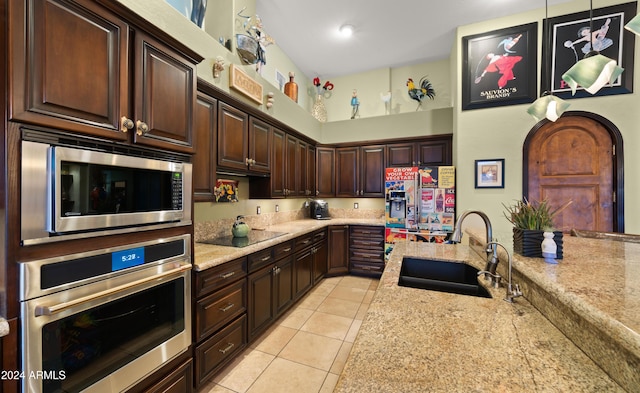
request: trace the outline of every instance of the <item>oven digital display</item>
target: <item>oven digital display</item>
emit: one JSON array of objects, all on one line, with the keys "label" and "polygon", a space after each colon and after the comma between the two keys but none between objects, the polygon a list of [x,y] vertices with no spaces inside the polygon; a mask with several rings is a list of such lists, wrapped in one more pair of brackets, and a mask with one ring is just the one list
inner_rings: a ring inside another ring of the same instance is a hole
[{"label": "oven digital display", "polygon": [[112,253],[112,271],[116,271],[135,266],[141,265],[145,262],[144,253],[144,247],[139,247],[115,252]]}]

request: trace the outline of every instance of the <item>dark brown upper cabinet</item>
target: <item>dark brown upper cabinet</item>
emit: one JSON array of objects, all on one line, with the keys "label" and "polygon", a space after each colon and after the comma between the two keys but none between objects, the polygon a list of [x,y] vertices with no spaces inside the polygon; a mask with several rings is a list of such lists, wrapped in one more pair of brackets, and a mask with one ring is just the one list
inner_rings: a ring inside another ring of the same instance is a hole
[{"label": "dark brown upper cabinet", "polygon": [[433,165],[433,166],[444,165],[452,165],[452,135],[438,135],[436,136],[428,137],[422,140],[403,143],[395,143],[387,144],[387,167],[403,167]]},{"label": "dark brown upper cabinet", "polygon": [[336,148],[336,197],[355,197],[359,196],[370,197],[383,197],[385,189],[384,181],[385,161],[385,145],[369,145],[371,146],[353,147],[342,147]]},{"label": "dark brown upper cabinet", "polygon": [[30,0],[9,2],[9,57],[10,61],[9,92],[9,120],[32,124],[187,153],[194,151],[192,132],[196,102],[196,64],[203,59],[188,49],[167,43],[132,25],[114,13],[93,1]]}]

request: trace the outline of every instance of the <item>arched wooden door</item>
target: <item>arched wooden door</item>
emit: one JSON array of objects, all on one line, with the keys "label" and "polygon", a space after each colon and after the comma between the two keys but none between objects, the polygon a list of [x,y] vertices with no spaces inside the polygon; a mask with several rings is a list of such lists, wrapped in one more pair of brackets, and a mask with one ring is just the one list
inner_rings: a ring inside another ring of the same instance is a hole
[{"label": "arched wooden door", "polygon": [[612,232],[623,232],[622,143],[621,135],[615,126],[597,115],[580,112],[569,112],[555,122],[543,121],[531,131],[525,142],[523,187],[525,196],[532,201],[548,200],[551,206],[557,207],[569,200],[573,201],[569,208],[562,211],[555,220],[559,230],[567,232],[574,228],[584,230]]}]

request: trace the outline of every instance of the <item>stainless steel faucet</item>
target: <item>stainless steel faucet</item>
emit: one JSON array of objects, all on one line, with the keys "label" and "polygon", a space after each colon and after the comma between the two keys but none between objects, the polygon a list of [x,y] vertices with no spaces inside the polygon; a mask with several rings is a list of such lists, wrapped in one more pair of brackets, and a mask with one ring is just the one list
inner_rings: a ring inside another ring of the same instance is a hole
[{"label": "stainless steel faucet", "polygon": [[482,218],[485,224],[486,232],[486,242],[487,262],[484,271],[486,279],[491,279],[495,287],[499,286],[500,280],[500,276],[495,272],[499,261],[497,253],[497,248],[492,238],[492,226],[488,216],[484,212],[475,210],[467,210],[462,213],[456,224],[455,229],[450,239],[450,242],[455,243],[460,243],[462,238],[462,224],[466,217],[471,214],[477,214]]},{"label": "stainless steel faucet", "polygon": [[[494,250],[498,250],[495,246],[499,246],[503,248],[506,253],[508,257],[508,283],[506,289],[506,295],[504,300],[508,302],[513,303],[514,302],[514,298],[519,297],[523,295],[518,284],[512,284],[512,258],[508,250],[501,243],[495,242],[489,242],[488,244],[494,245]],[[482,272],[477,273],[481,274]]]}]

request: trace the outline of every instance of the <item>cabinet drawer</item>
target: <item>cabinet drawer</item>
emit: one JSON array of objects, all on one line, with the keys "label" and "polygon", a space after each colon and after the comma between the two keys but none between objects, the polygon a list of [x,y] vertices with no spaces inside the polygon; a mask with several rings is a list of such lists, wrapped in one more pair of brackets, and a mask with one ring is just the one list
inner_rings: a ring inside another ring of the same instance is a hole
[{"label": "cabinet drawer", "polygon": [[350,237],[350,248],[371,249],[377,249],[384,250],[384,239],[371,237],[372,238],[364,238]]},{"label": "cabinet drawer", "polygon": [[283,258],[292,254],[293,254],[294,242],[295,241],[291,240],[277,245],[273,247],[273,256],[275,261],[279,260]]},{"label": "cabinet drawer", "polygon": [[197,298],[212,292],[227,285],[245,277],[247,274],[247,257],[243,257],[238,259],[222,264],[195,274],[195,297]]},{"label": "cabinet drawer", "polygon": [[249,272],[254,272],[262,267],[274,262],[273,255],[273,247],[272,247],[265,250],[259,251],[252,254],[248,256]]},{"label": "cabinet drawer", "polygon": [[195,312],[196,314],[196,341],[200,341],[246,311],[246,280],[242,280],[226,288],[212,294],[196,302]]},{"label": "cabinet drawer", "polygon": [[313,242],[313,233],[310,233],[303,235],[295,239],[295,250],[298,251],[302,250],[307,247],[311,245]]},{"label": "cabinet drawer", "polygon": [[205,382],[225,364],[245,347],[247,342],[246,325],[246,315],[244,315],[209,339],[195,348],[196,380],[198,387]]},{"label": "cabinet drawer", "polygon": [[384,239],[384,227],[372,226],[367,226],[353,225],[349,227],[351,236],[370,238],[374,237],[377,238],[379,237]]},{"label": "cabinet drawer", "polygon": [[381,274],[384,269],[384,263],[376,263],[354,262],[352,261],[350,264],[350,271],[354,273],[361,272],[366,273],[370,273]]},{"label": "cabinet drawer", "polygon": [[322,229],[313,233],[313,243],[317,243],[322,241],[328,237],[327,235],[327,231],[326,229]]},{"label": "cabinet drawer", "polygon": [[384,250],[378,250],[372,249],[364,250],[354,249],[350,249],[350,261],[360,261],[378,263],[384,263]]}]

